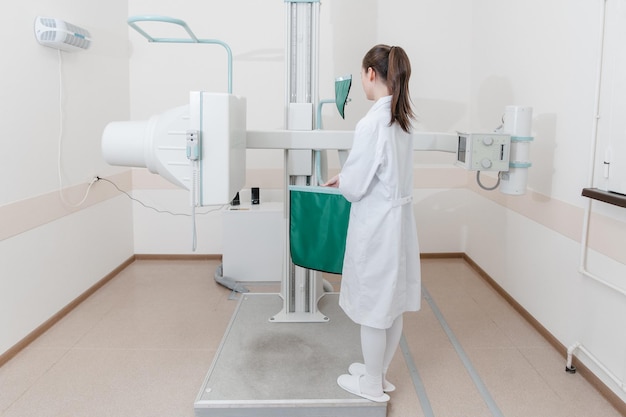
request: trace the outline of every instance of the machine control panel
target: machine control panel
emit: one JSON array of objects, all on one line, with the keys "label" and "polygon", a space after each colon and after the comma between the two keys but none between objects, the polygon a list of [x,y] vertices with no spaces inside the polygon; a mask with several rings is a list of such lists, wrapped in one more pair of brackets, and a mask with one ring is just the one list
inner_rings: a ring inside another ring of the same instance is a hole
[{"label": "machine control panel", "polygon": [[510,135],[499,133],[459,133],[458,137],[456,157],[456,165],[464,168],[468,170],[479,171],[509,171],[510,142]]}]

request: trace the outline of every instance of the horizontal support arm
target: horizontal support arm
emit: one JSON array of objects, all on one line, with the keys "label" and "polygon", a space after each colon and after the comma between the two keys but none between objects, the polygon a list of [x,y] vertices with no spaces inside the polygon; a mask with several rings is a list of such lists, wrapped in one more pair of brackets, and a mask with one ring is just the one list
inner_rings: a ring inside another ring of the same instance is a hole
[{"label": "horizontal support arm", "polygon": [[[272,131],[247,131],[247,149],[285,149],[346,150],[351,148],[354,135],[354,131],[313,130],[309,131],[281,130]],[[456,153],[459,135],[451,133],[427,132],[413,132],[414,151],[436,151]]]}]

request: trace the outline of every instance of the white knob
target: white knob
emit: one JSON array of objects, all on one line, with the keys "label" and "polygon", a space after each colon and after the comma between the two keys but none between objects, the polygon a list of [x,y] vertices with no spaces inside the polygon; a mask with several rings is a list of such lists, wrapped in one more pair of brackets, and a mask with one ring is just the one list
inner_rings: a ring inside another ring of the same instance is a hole
[{"label": "white knob", "polygon": [[494,140],[492,137],[484,137],[482,140],[483,144],[487,146],[491,146],[493,144]]},{"label": "white knob", "polygon": [[492,164],[491,160],[487,158],[483,158],[481,161],[481,166],[484,168],[489,168],[493,165]]}]

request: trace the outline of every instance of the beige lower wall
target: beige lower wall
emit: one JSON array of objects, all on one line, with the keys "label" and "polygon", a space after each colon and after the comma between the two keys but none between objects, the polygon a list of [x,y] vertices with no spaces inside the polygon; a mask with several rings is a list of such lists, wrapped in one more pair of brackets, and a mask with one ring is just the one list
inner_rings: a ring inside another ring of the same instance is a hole
[{"label": "beige lower wall", "polygon": [[[3,219],[0,231],[0,241],[7,239],[85,209],[109,199],[116,197],[121,193],[115,187],[105,181],[96,181],[90,188],[88,183],[69,187],[62,190],[48,193],[12,203],[0,206],[0,219]],[[127,171],[107,178],[126,191],[131,191],[131,171]],[[87,193],[87,197],[83,204],[78,205]]]}]

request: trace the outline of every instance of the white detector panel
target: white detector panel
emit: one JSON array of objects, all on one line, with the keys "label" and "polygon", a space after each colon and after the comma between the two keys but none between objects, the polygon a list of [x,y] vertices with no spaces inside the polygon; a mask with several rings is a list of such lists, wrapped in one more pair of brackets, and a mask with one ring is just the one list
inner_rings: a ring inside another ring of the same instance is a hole
[{"label": "white detector panel", "polygon": [[201,187],[198,205],[207,205],[226,204],[232,200],[245,183],[246,155],[246,99],[223,93],[190,92],[190,124],[193,129],[201,132]]}]

